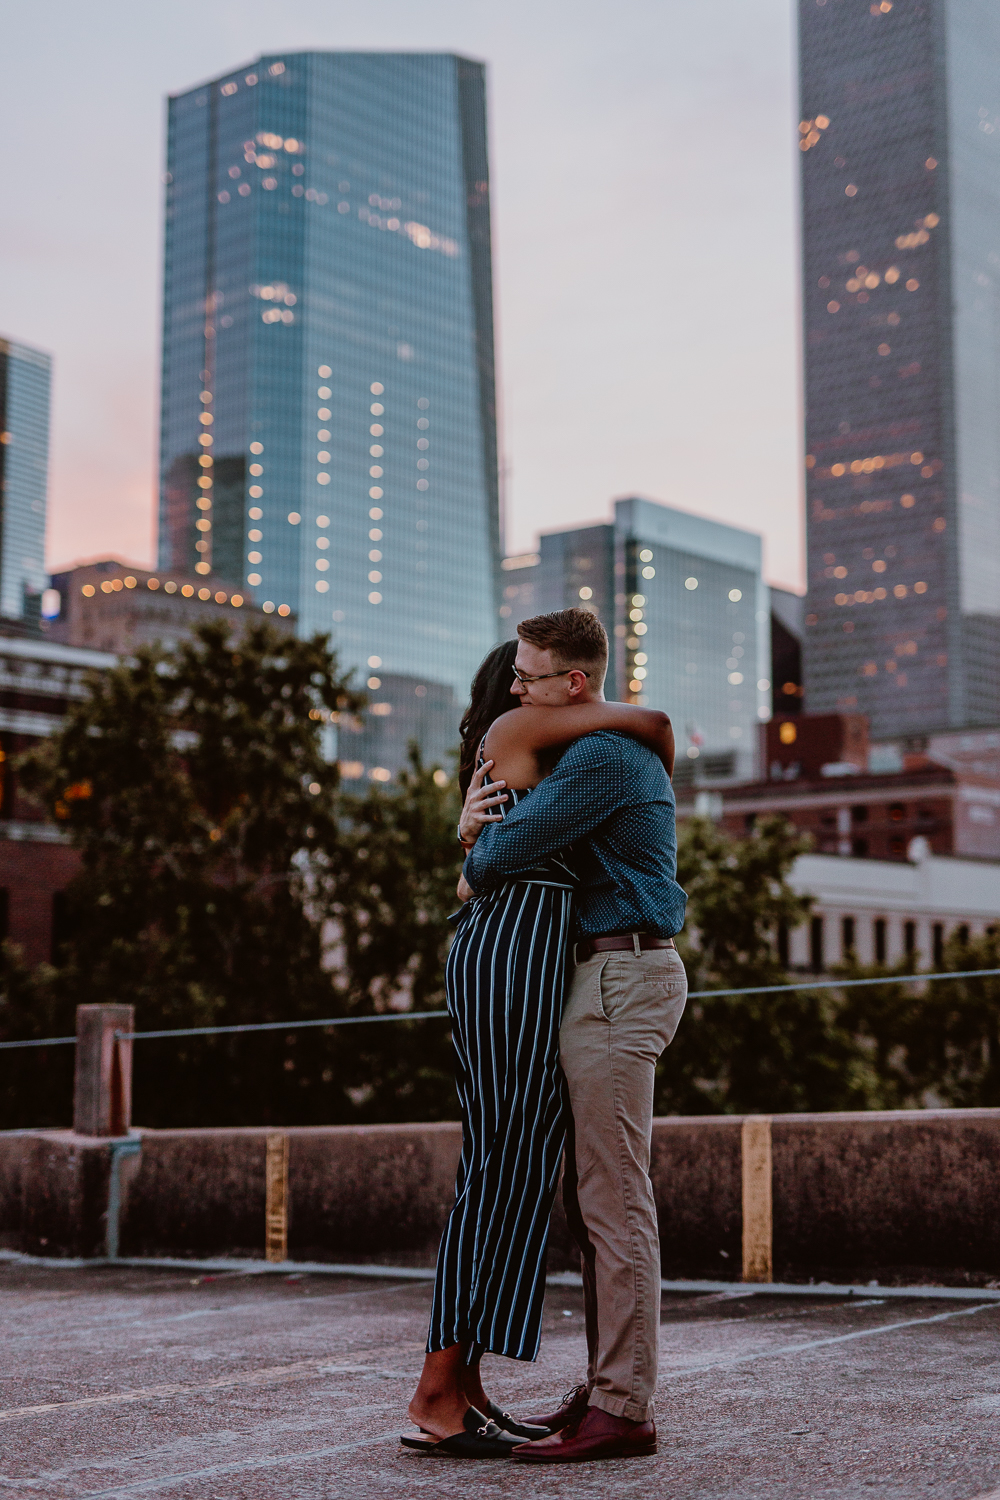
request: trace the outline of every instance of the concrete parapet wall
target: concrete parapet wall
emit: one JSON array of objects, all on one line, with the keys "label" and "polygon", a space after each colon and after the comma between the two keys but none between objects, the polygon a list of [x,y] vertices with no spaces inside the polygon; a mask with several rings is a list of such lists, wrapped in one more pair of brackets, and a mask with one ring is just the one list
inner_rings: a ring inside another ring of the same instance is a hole
[{"label": "concrete parapet wall", "polygon": [[[754,1239],[756,1262],[771,1255],[769,1275],[788,1278],[913,1275],[955,1279],[961,1272],[1000,1277],[1000,1109],[749,1117],[664,1118],[654,1122],[651,1172],[660,1220],[664,1276],[726,1279],[749,1275],[748,1240]],[[287,1205],[287,1255],[292,1259],[430,1266],[452,1198],[461,1137],[457,1123],[422,1125],[140,1131],[140,1153],[118,1161],[120,1254],[130,1256],[263,1256],[268,1202],[268,1138],[288,1137],[279,1202]],[[0,1133],[0,1245],[7,1249],[52,1256],[100,1256],[105,1252],[112,1155],[122,1143],[60,1131]],[[553,1215],[550,1270],[570,1269],[577,1264],[560,1206]],[[769,1183],[743,1171],[748,1125],[770,1151]]]}]

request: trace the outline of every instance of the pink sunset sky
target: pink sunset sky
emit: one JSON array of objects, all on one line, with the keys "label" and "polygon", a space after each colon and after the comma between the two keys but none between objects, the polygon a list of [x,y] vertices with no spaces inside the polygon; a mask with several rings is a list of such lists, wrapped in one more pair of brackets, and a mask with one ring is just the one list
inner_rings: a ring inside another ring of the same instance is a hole
[{"label": "pink sunset sky", "polygon": [[169,6],[53,0],[6,10],[5,77],[0,107],[5,153],[0,236],[0,334],[46,348],[54,357],[48,564],[112,553],[140,563],[153,557],[157,424],[165,96],[268,51],[316,48],[458,51],[489,63],[494,253],[508,548],[529,549],[538,530],[607,517],[612,497],[636,493],[763,533],[768,580],[802,587],[802,538],[793,8],[787,0],[621,0],[613,6],[588,0],[380,0],[360,6],[339,0],[173,0]]}]

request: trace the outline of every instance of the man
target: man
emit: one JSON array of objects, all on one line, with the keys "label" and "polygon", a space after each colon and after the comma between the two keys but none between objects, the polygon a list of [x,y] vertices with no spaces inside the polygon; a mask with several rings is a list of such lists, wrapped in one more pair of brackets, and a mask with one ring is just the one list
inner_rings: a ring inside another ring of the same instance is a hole
[{"label": "man", "polygon": [[[567,1216],[581,1249],[589,1361],[586,1381],[557,1412],[531,1421],[551,1428],[551,1437],[516,1447],[514,1456],[527,1462],[556,1463],[647,1454],[657,1451],[652,1402],[657,1378],[660,1295],[659,1243],[654,1199],[648,1174],[655,1063],[675,1033],[686,1000],[686,977],[672,940],[682,926],[686,896],[677,884],[673,789],[662,764],[652,752],[624,734],[601,732],[582,737],[563,754],[553,772],[500,822],[463,814],[462,837],[475,840],[463,873],[473,891],[480,894],[530,869],[539,856],[567,849],[580,881],[575,901],[574,965],[560,1035],[560,1055],[574,1118],[564,1171]],[[566,610],[522,622],[512,691],[532,706],[562,706],[602,699],[608,655],[607,635],[597,619],[584,610]]]}]

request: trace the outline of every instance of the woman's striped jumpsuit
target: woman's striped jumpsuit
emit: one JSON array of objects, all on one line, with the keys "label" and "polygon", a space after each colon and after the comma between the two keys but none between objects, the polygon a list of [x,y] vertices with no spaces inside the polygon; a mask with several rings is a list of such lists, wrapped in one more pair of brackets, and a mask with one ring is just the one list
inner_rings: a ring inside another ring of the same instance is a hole
[{"label": "woman's striped jumpsuit", "polygon": [[[528,1360],[537,1357],[544,1290],[548,1221],[558,1179],[569,1111],[557,1052],[575,875],[557,855],[491,894],[469,900],[460,912],[446,970],[447,994],[457,1061],[457,1085],[463,1122],[463,1142],[454,1203],[441,1241],[427,1348],[429,1353],[468,1340],[474,1353],[488,1351]],[[509,791],[509,808],[529,793]]]}]

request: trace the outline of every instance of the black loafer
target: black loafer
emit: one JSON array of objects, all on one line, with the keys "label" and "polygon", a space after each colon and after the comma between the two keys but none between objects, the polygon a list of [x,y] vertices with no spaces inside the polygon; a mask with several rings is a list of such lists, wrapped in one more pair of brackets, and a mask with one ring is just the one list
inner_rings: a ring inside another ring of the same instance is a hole
[{"label": "black loafer", "polygon": [[486,1410],[488,1415],[499,1428],[506,1432],[514,1435],[523,1441],[534,1441],[549,1435],[550,1428],[519,1422],[508,1412],[501,1410],[493,1401],[488,1401]]},{"label": "black loafer", "polygon": [[468,1459],[506,1459],[520,1440],[506,1433],[494,1422],[474,1408],[468,1407],[463,1420],[464,1431],[439,1440],[431,1434],[402,1435],[399,1441],[406,1447],[430,1456],[451,1456]]}]

